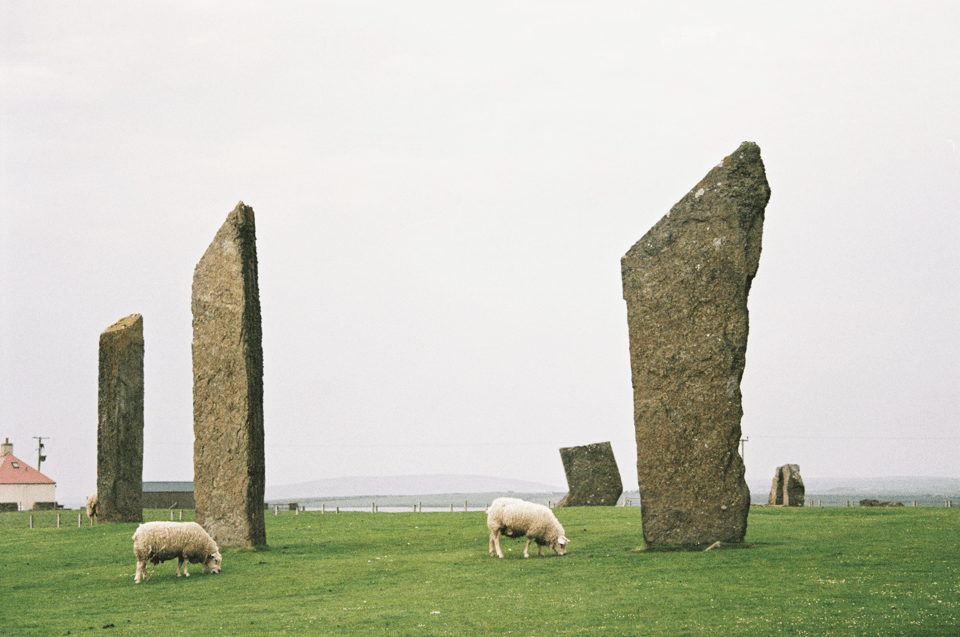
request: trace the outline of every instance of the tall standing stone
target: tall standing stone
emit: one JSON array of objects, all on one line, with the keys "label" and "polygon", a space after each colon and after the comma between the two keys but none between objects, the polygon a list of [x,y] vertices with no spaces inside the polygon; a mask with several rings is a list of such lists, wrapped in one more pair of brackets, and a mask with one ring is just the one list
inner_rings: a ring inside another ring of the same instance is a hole
[{"label": "tall standing stone", "polygon": [[799,464],[787,464],[777,468],[768,501],[770,505],[803,507],[805,502],[805,487],[800,472]]},{"label": "tall standing stone", "polygon": [[106,329],[99,337],[98,440],[97,455],[97,491],[99,502],[98,516],[101,522],[142,522],[142,482],[144,414],[144,341],[142,315],[136,314],[122,319]]},{"label": "tall standing stone", "polygon": [[746,142],[716,166],[622,257],[623,290],[627,306],[643,532],[647,544],[696,544],[743,541],[751,497],[744,478],[744,465],[738,450],[742,412],[740,384],[744,369],[748,330],[747,297],[759,263],[764,212],[770,193],[758,145]]},{"label": "tall standing stone", "polygon": [[560,452],[568,484],[569,492],[558,502],[557,507],[574,506],[615,506],[623,491],[622,482],[610,441],[574,447],[561,448]]},{"label": "tall standing stone", "polygon": [[240,202],[229,215],[196,267],[192,286],[194,406],[194,489],[197,520],[221,546],[253,546],[266,544],[263,501],[265,484],[261,326],[254,210]]}]

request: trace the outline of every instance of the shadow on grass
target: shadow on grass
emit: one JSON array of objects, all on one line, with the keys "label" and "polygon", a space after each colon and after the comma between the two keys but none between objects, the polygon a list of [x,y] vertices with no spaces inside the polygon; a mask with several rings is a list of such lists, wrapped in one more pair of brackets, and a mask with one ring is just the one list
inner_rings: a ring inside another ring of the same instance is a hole
[{"label": "shadow on grass", "polygon": [[718,543],[711,544],[692,544],[670,545],[650,545],[633,549],[637,552],[699,552],[723,550],[738,550],[749,549],[757,547],[779,545],[779,543]]}]

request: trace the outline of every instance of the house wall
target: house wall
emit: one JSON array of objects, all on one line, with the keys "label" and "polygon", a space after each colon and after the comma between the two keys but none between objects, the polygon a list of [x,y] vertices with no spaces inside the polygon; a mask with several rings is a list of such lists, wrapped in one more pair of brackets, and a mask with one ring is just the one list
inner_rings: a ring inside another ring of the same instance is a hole
[{"label": "house wall", "polygon": [[55,484],[50,484],[8,484],[0,485],[0,502],[13,502],[18,503],[19,510],[31,510],[35,502],[55,502]]},{"label": "house wall", "polygon": [[169,508],[186,509],[195,509],[194,492],[144,492],[142,495],[142,507],[145,509],[165,509]]}]

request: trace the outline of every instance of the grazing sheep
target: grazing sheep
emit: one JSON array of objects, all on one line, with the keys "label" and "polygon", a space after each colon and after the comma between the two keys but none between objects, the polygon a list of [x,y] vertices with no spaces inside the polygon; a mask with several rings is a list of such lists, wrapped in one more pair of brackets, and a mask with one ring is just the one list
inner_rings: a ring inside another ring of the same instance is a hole
[{"label": "grazing sheep", "polygon": [[213,574],[219,573],[221,568],[221,557],[217,544],[201,526],[194,522],[175,522],[159,521],[141,524],[132,537],[134,541],[134,551],[137,561],[135,583],[140,583],[141,575],[145,581],[150,579],[147,570],[147,562],[151,561],[154,565],[174,558],[178,559],[176,574],[179,578],[181,565],[184,575],[189,578],[188,563],[200,563]]},{"label": "grazing sheep", "polygon": [[503,497],[495,499],[488,510],[487,524],[490,531],[489,552],[491,556],[496,552],[497,558],[504,558],[499,541],[501,534],[511,537],[527,537],[523,558],[529,558],[529,548],[531,541],[536,541],[538,549],[538,554],[542,556],[542,546],[549,546],[559,555],[565,555],[569,540],[565,537],[564,530],[553,513],[548,507],[514,498]]},{"label": "grazing sheep", "polygon": [[98,518],[98,498],[97,491],[94,491],[94,493],[88,497],[86,504],[86,512],[92,526],[95,522],[94,518]]}]

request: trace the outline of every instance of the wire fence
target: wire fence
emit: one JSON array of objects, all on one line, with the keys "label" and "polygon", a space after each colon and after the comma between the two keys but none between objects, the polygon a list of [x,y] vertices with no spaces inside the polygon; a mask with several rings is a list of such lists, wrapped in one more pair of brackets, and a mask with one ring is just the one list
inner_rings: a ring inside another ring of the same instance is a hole
[{"label": "wire fence", "polygon": [[[354,497],[346,504],[320,502],[309,505],[291,501],[282,505],[275,503],[265,505],[265,514],[275,516],[307,513],[332,514],[361,512],[376,513],[449,513],[486,511],[490,502],[463,500],[440,505],[434,500],[425,506],[423,501],[412,499],[401,504],[396,498],[387,499],[386,504],[378,504],[376,499],[371,499],[368,505],[357,506]],[[805,498],[804,508],[842,507],[846,508],[875,507],[929,507],[952,508],[960,506],[960,498],[938,496],[912,497],[880,500],[876,499],[859,499],[849,496],[815,496]],[[20,527],[37,528],[82,528],[97,524],[87,517],[84,510],[60,510],[56,511],[21,511],[0,513],[0,529]],[[175,521],[195,521],[194,509],[143,509],[143,522],[166,520]],[[621,497],[615,506],[641,508],[640,498]],[[752,506],[769,506],[767,502],[754,499]],[[546,498],[542,503],[553,508],[557,502]]]}]

